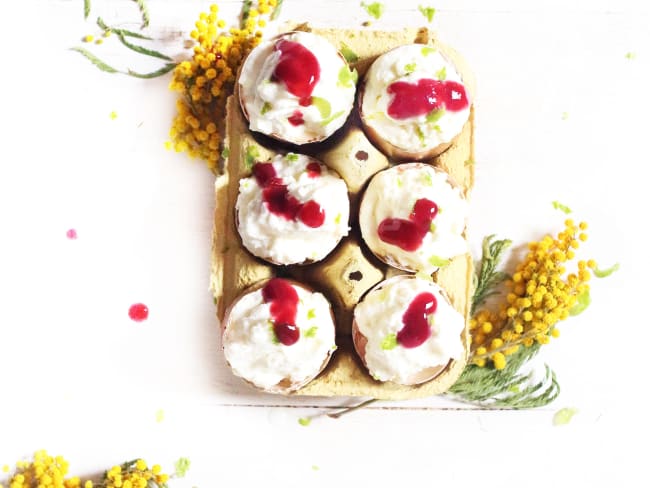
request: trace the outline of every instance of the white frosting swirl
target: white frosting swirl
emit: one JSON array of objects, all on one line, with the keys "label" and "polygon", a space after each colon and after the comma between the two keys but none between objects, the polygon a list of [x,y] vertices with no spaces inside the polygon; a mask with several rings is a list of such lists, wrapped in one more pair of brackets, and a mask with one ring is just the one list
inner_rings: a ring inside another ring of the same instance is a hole
[{"label": "white frosting swirl", "polygon": [[[385,281],[368,293],[362,302],[357,305],[354,311],[354,317],[359,331],[367,340],[364,361],[371,375],[378,380],[409,384],[414,376],[429,368],[445,365],[451,359],[461,359],[464,353],[462,335],[465,325],[464,317],[448,302],[437,284],[412,276],[399,276]],[[431,336],[418,347],[406,348],[400,345],[386,346],[392,342],[387,337],[396,335],[404,327],[403,316],[411,303],[423,291],[433,294],[437,302],[437,307],[434,313],[429,316],[431,327]]]},{"label": "white frosting swirl", "polygon": [[[387,52],[376,59],[366,74],[362,105],[364,123],[376,131],[381,138],[406,151],[417,152],[433,149],[441,144],[449,142],[460,133],[469,116],[471,101],[466,108],[458,111],[446,110],[440,118],[433,122],[427,122],[426,114],[404,119],[396,119],[388,116],[388,107],[394,95],[388,93],[387,88],[393,83],[399,81],[416,84],[421,79],[445,80],[463,83],[462,78],[451,61],[433,47],[420,44],[402,46]],[[471,94],[465,89],[468,99]]]},{"label": "white frosting swirl", "polygon": [[[396,267],[410,271],[434,272],[451,258],[468,252],[468,245],[463,235],[468,215],[469,206],[458,188],[449,183],[447,173],[423,163],[408,163],[395,166],[376,174],[371,181],[365,192],[360,209],[359,221],[363,238],[371,251],[381,259]],[[437,205],[438,211],[432,222],[431,228],[425,235],[419,248],[413,251],[407,251],[396,245],[382,241],[378,233],[379,223],[388,218],[409,219],[417,200],[423,198],[429,199]]]},{"label": "white frosting swirl", "polygon": [[[312,52],[317,59],[320,66],[320,78],[313,88],[312,96],[328,102],[330,108],[320,107],[315,103],[306,107],[299,104],[299,98],[288,91],[284,83],[271,81],[272,76],[280,59],[280,51],[274,49],[278,38],[264,42],[251,51],[244,63],[238,80],[241,99],[248,117],[251,130],[274,136],[296,144],[303,144],[327,138],[343,125],[353,106],[356,88],[356,84],[351,80],[341,84],[339,77],[342,69],[349,70],[346,62],[338,53],[334,46],[325,39],[314,34],[302,32],[291,32],[281,36],[282,39],[299,43]],[[302,113],[304,124],[294,125],[288,119],[297,111]]]},{"label": "white frosting swirl", "polygon": [[[290,153],[286,156],[278,155],[271,162],[278,178],[281,178],[289,193],[303,203],[312,200],[319,204],[326,216],[322,225],[318,227],[309,227],[299,220],[289,220],[280,215],[273,214],[263,200],[262,190],[254,177],[244,178],[239,182],[239,193],[236,204],[239,233],[243,244],[252,254],[277,264],[298,264],[307,261],[319,261],[328,255],[336,246],[342,237],[348,234],[349,230],[348,224],[350,208],[346,184],[336,173],[314,159],[304,155]],[[319,163],[321,171],[320,176],[312,177],[307,170],[308,163]]]},{"label": "white frosting swirl", "polygon": [[300,330],[300,339],[289,347],[279,343],[275,338],[269,303],[264,303],[262,289],[251,292],[241,297],[230,310],[223,338],[223,345],[225,356],[234,373],[262,389],[272,389],[282,381],[287,379],[297,387],[305,383],[318,374],[327,358],[335,348],[335,327],[332,319],[330,304],[321,293],[313,293],[299,286],[292,286],[297,292],[299,300],[295,324]]}]

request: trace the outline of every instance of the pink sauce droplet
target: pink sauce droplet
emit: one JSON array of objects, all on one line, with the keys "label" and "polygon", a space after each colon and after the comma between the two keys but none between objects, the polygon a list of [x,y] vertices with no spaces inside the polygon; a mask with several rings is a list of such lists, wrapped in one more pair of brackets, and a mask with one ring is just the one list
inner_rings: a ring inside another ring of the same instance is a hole
[{"label": "pink sauce droplet", "polygon": [[384,242],[397,246],[406,251],[416,251],[421,245],[423,240],[430,228],[431,223],[437,214],[438,208],[436,204],[430,200],[423,198],[417,200],[413,210],[409,217],[409,220],[397,218],[389,218],[385,219],[379,224],[378,231],[379,238]]},{"label": "pink sauce droplet", "polygon": [[294,287],[286,280],[279,278],[273,278],[262,288],[262,296],[265,303],[270,303],[270,311],[273,322],[273,326],[276,337],[281,344],[288,346],[295,344],[299,340],[300,334],[300,329],[295,325],[298,302],[299,302],[298,295]]},{"label": "pink sauce droplet", "polygon": [[434,295],[428,292],[424,292],[417,295],[411,303],[402,318],[403,327],[397,334],[397,342],[402,346],[406,348],[412,348],[417,347],[424,343],[431,335],[431,328],[428,321],[428,315],[435,313],[437,306],[437,301]]},{"label": "pink sauce droplet", "polygon": [[149,310],[146,305],[141,303],[137,303],[130,306],[128,314],[131,319],[136,322],[142,322],[148,318]]},{"label": "pink sauce droplet", "polygon": [[[312,200],[302,203],[289,193],[287,186],[283,183],[282,179],[278,177],[272,163],[256,163],[253,167],[253,174],[258,184],[262,189],[262,198],[269,211],[288,220],[299,220],[309,227],[315,228],[319,227],[324,223],[325,217],[325,212],[316,201]],[[319,164],[314,162],[308,164],[316,164],[320,170]]]},{"label": "pink sauce droplet", "polygon": [[292,125],[297,126],[302,125],[304,124],[304,120],[303,115],[300,111],[296,110],[289,118],[288,116],[288,120]]},{"label": "pink sauce droplet", "polygon": [[66,233],[66,237],[71,240],[76,240],[78,237],[77,231],[74,229],[69,229]]},{"label": "pink sauce droplet", "polygon": [[464,86],[458,82],[450,81],[442,81],[430,79],[420,79],[416,84],[403,81],[394,82],[388,86],[387,93],[394,95],[388,107],[388,115],[395,119],[400,120],[428,114],[433,110],[443,108],[450,111],[459,111],[468,107],[469,103]]},{"label": "pink sauce droplet", "polygon": [[284,39],[280,39],[275,45],[275,50],[279,50],[281,54],[272,76],[272,80],[282,81],[289,92],[299,98],[300,105],[305,106],[311,105],[311,96],[314,88],[320,78],[320,66],[316,57],[312,52],[299,43]]}]

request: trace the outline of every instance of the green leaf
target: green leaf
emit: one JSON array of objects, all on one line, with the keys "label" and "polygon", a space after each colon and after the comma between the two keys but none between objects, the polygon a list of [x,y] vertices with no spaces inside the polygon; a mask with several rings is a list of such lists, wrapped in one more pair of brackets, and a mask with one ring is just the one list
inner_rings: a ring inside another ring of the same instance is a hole
[{"label": "green leaf", "polygon": [[250,145],[246,147],[245,158],[245,164],[248,168],[252,168],[252,167],[257,161],[260,156],[259,150],[258,146],[254,145]]},{"label": "green leaf", "polygon": [[323,98],[319,97],[312,96],[311,99],[313,105],[318,109],[322,119],[327,119],[331,114],[331,105],[329,101]]},{"label": "green leaf", "polygon": [[340,51],[341,53],[348,63],[354,63],[358,61],[359,57],[345,42],[341,42],[341,46]]},{"label": "green leaf", "polygon": [[180,457],[175,463],[175,477],[180,478],[184,477],[189,469],[191,463],[189,459],[185,457]]},{"label": "green leaf", "polygon": [[261,115],[264,115],[273,108],[271,104],[269,102],[265,102],[262,107],[261,111]]},{"label": "green leaf", "polygon": [[240,14],[241,19],[240,26],[242,28],[244,28],[247,20],[248,20],[253,1],[254,0],[243,0],[242,7]]},{"label": "green leaf", "polygon": [[146,40],[153,40],[152,38],[133,31],[108,26],[101,17],[97,17],[97,24],[100,28],[106,32],[112,32],[117,35],[121,35],[125,37],[131,37]]},{"label": "green leaf", "polygon": [[298,419],[298,422],[300,425],[305,427],[310,425],[312,419],[309,417],[302,417]]},{"label": "green leaf", "polygon": [[575,408],[570,407],[566,407],[559,410],[554,414],[553,419],[553,426],[565,425],[569,423],[574,415],[579,411]]},{"label": "green leaf", "polygon": [[575,305],[573,305],[569,311],[570,316],[574,316],[578,315],[581,313],[590,305],[591,301],[589,290],[585,289],[584,291],[577,296],[577,301]]},{"label": "green leaf", "polygon": [[448,265],[451,261],[448,259],[442,258],[438,256],[434,255],[432,255],[428,260],[428,261],[432,266],[441,267]]},{"label": "green leaf", "polygon": [[508,278],[507,274],[497,270],[504,253],[510,246],[513,242],[507,239],[493,240],[495,235],[491,235],[484,238],[482,248],[482,255],[480,263],[477,267],[477,273],[475,276],[476,284],[474,293],[472,299],[471,315],[474,315],[478,306],[485,302],[487,298],[497,293],[496,289],[498,285]]},{"label": "green leaf", "polygon": [[150,20],[150,16],[147,5],[146,0],[131,0],[133,1],[137,4],[141,14],[142,19],[142,23],[141,27],[144,28],[149,26]]},{"label": "green leaf", "polygon": [[434,109],[431,111],[426,115],[426,119],[427,123],[435,124],[437,122],[444,116],[445,112],[446,112],[444,108],[440,108],[438,109]]},{"label": "green leaf", "polygon": [[338,76],[338,81],[337,85],[341,87],[352,87],[357,82],[358,78],[358,72],[354,69],[350,70],[348,66],[343,66],[340,70]]},{"label": "green leaf", "polygon": [[344,114],[344,111],[340,111],[338,112],[337,112],[328,118],[321,121],[321,125],[325,126],[332,122],[332,121],[336,119]]},{"label": "green leaf", "polygon": [[91,7],[91,0],[84,0],[84,19],[87,19],[90,13]]},{"label": "green leaf", "polygon": [[438,80],[443,81],[446,79],[446,68],[444,65],[441,69],[436,72],[436,76]]},{"label": "green leaf", "polygon": [[416,69],[416,63],[408,63],[410,64],[406,64],[404,68],[406,73],[406,74],[410,74],[414,72]]},{"label": "green leaf", "polygon": [[368,4],[361,2],[361,6],[365,9],[368,14],[378,20],[384,12],[384,5],[379,2],[375,2]]},{"label": "green leaf", "polygon": [[85,49],[80,47],[72,47],[71,50],[78,52],[88,59],[95,66],[102,71],[110,73],[118,73],[120,71],[110,66]]},{"label": "green leaf", "polygon": [[381,348],[384,350],[391,350],[397,347],[397,339],[396,334],[389,334],[382,340],[381,344]]},{"label": "green leaf", "polygon": [[294,162],[298,161],[299,157],[299,155],[291,152],[286,154],[285,159],[286,159],[290,162]]},{"label": "green leaf", "polygon": [[426,57],[427,56],[436,52],[436,49],[432,47],[428,46],[424,46],[421,51],[422,55]]},{"label": "green leaf", "polygon": [[428,22],[431,23],[433,19],[436,12],[436,9],[432,7],[425,7],[421,5],[418,8],[422,15],[426,17]]},{"label": "green leaf", "polygon": [[142,74],[129,69],[126,74],[133,77],[144,79],[150,79],[162,76],[168,73],[174,69],[177,65],[177,63],[167,63],[161,68],[153,72]]},{"label": "green leaf", "polygon": [[307,338],[311,338],[316,337],[318,327],[314,326],[312,327],[310,327],[305,333],[305,337]]},{"label": "green leaf", "polygon": [[121,43],[128,48],[138,53],[157,58],[169,61],[172,61],[172,58],[164,54],[157,51],[148,49],[141,46],[130,43],[122,33],[116,33]]},{"label": "green leaf", "polygon": [[277,0],[276,6],[273,9],[273,11],[270,17],[270,20],[276,20],[280,14],[282,5],[283,4],[283,0]]},{"label": "green leaf", "polygon": [[566,214],[569,214],[573,211],[567,206],[562,204],[558,201],[553,201],[552,204],[554,209],[555,209],[559,210]]},{"label": "green leaf", "polygon": [[609,276],[613,273],[619,270],[620,266],[619,262],[615,264],[608,268],[602,270],[596,267],[593,271],[594,275],[599,278],[604,278]]}]

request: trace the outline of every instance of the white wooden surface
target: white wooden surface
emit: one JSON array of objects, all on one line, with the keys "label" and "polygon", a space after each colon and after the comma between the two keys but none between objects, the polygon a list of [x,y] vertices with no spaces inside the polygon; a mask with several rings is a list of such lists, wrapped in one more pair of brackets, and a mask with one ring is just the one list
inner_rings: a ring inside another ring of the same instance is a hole
[{"label": "white wooden surface", "polygon": [[[629,440],[650,434],[643,399],[648,342],[645,247],[647,199],[647,119],[650,112],[650,7],[646,1],[438,1],[433,27],[441,38],[462,52],[475,70],[479,85],[477,105],[477,181],[472,203],[471,240],[477,254],[483,234],[494,233],[522,242],[559,229],[564,218],[550,203],[557,199],[574,209],[575,218],[589,220],[591,239],[584,252],[605,265],[620,261],[621,271],[592,285],[593,306],[561,327],[562,338],[546,347],[541,357],[557,371],[563,392],[553,405],[533,411],[482,411],[440,398],[380,405],[337,420],[320,418],[303,428],[296,419],[350,402],[346,399],[286,398],[257,394],[230,375],[220,353],[212,301],[207,289],[213,177],[202,165],[163,148],[174,111],[175,95],[167,90],[168,78],[143,81],[100,72],[69,49],[85,34],[97,34],[96,16],[134,28],[140,19],[132,1],[94,0],[90,20],[84,23],[81,0],[3,2],[0,17],[2,146],[0,176],[0,466],[43,448],[68,457],[76,474],[92,474],[112,464],[138,456],[170,466],[177,457],[188,456],[193,463],[187,477],[172,484],[181,487],[251,486],[261,482],[274,486],[330,486],[372,483],[379,486],[417,481],[430,485],[541,486],[559,482],[571,486],[640,486],[643,455]],[[197,16],[210,2],[182,0],[149,0],[155,45],[180,59],[187,53],[182,43]],[[358,26],[367,17],[356,1],[286,1],[281,17],[329,25]],[[387,1],[386,15],[372,26],[389,29],[426,23],[416,6],[431,2]],[[112,65],[145,71],[155,66],[129,55],[113,39],[101,46],[87,46]],[[569,426],[553,427],[552,414],[566,405],[580,409]],[[135,301],[149,305],[150,319],[135,325],[126,314]],[[221,1],[222,10],[232,18],[239,9],[239,1]],[[67,229],[76,228],[78,240],[66,240]]]}]

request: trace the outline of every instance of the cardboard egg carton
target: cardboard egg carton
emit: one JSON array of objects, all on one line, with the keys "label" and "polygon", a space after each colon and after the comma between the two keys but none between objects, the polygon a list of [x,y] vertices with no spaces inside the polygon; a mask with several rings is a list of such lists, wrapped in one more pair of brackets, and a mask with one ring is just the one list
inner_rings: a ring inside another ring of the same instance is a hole
[{"label": "cardboard egg carton", "polygon": [[[367,182],[374,174],[392,164],[366,138],[357,115],[353,113],[343,128],[324,143],[295,147],[285,146],[271,139],[250,132],[239,105],[238,92],[228,99],[225,144],[230,151],[215,185],[216,204],[213,236],[211,286],[217,305],[217,317],[222,320],[226,309],[238,295],[259,281],[276,276],[287,276],[302,282],[323,293],[331,302],[336,320],[338,348],[324,371],[307,385],[291,394],[317,396],[358,396],[397,400],[430,396],[444,392],[454,383],[464,369],[469,349],[467,326],[462,335],[465,352],[465,358],[450,361],[442,373],[428,382],[412,387],[374,380],[363,366],[352,345],[351,334],[352,313],[355,306],[369,289],[386,278],[401,273],[376,259],[362,241],[357,220],[359,201]],[[264,161],[287,151],[300,152],[317,158],[339,173],[347,183],[351,202],[351,232],[324,261],[302,266],[274,266],[253,256],[243,247],[236,228],[235,207],[240,179],[251,175],[251,160]],[[350,65],[358,70],[360,81],[375,57],[395,47],[415,42],[434,46],[444,52],[458,67],[471,94],[475,93],[473,79],[463,60],[451,49],[432,38],[426,29],[409,29],[393,32],[364,30],[320,29],[293,24],[285,30],[308,30],[326,38],[340,50],[343,42],[359,56],[359,60]],[[474,181],[473,165],[474,149],[474,108],[472,104],[469,120],[450,148],[439,156],[426,162],[446,170],[468,198]],[[472,277],[472,258],[467,254],[453,259],[451,263],[434,273],[433,278],[447,293],[453,306],[465,317],[469,317]]]}]

